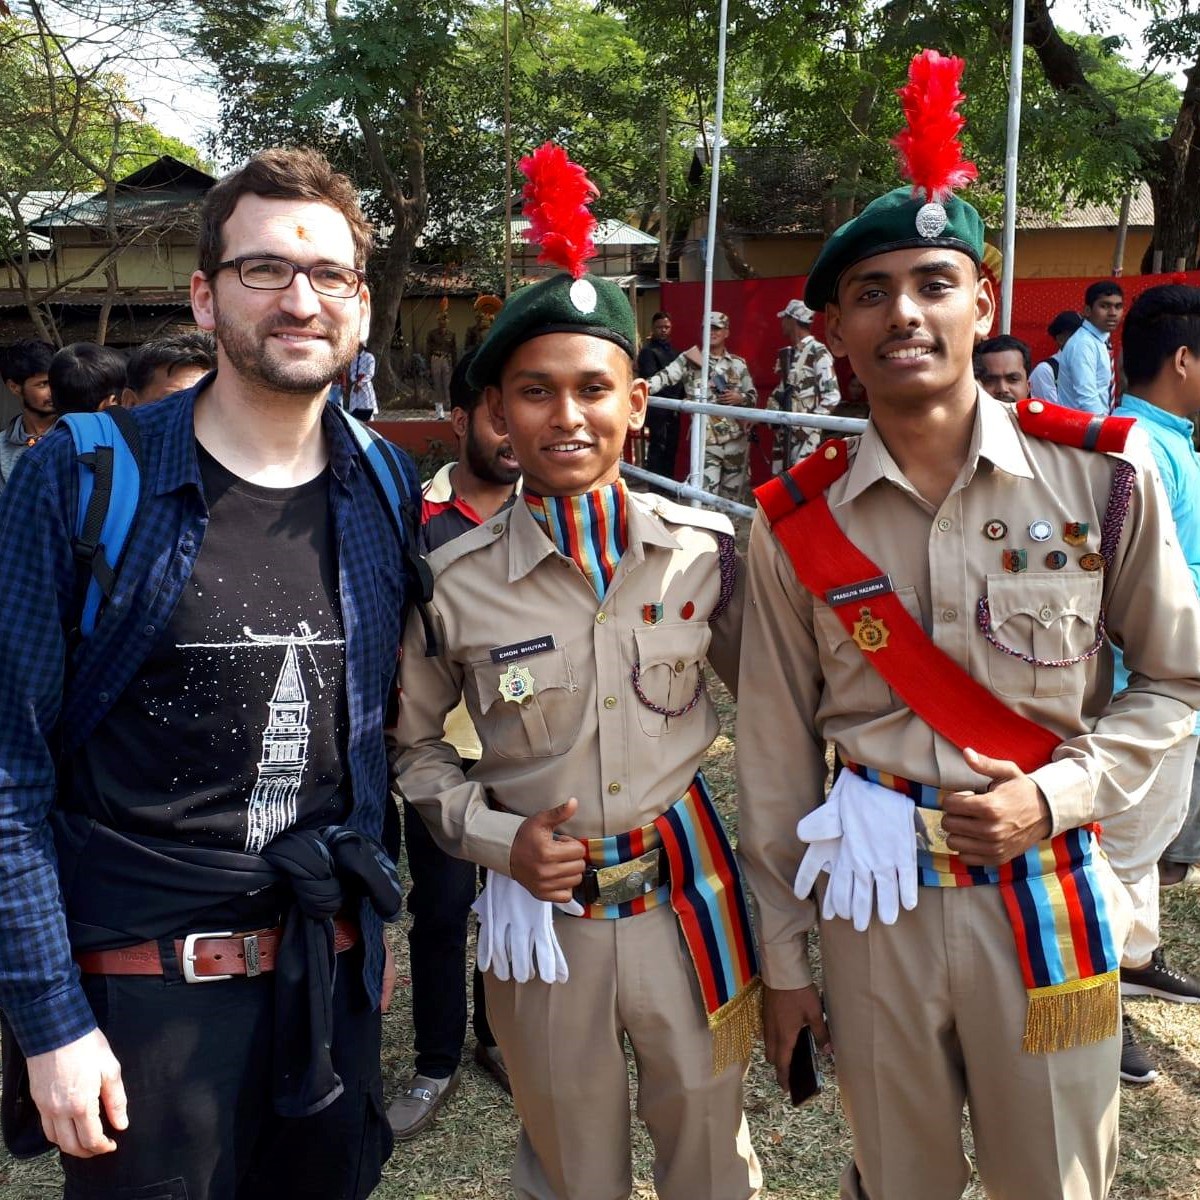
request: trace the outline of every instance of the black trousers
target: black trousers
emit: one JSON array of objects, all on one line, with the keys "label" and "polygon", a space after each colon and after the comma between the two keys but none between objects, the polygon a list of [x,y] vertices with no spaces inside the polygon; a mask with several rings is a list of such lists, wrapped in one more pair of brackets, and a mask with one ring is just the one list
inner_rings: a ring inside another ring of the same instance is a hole
[{"label": "black trousers", "polygon": [[651,408],[647,414],[646,423],[649,439],[644,466],[647,470],[674,480],[680,428],[679,414],[673,411]]},{"label": "black trousers", "polygon": [[128,1099],[129,1129],[114,1135],[118,1150],[88,1160],[60,1155],[66,1177],[64,1200],[362,1200],[374,1190],[393,1145],[385,1115],[380,1068],[380,1012],[369,1005],[361,977],[361,946],[339,955],[335,978],[333,1064],[344,1085],[345,1093],[320,1113],[300,1119],[278,1118],[271,1107],[274,974],[203,984],[168,982],[162,977],[83,976],[84,990],[121,1066]]},{"label": "black trousers", "polygon": [[[468,917],[477,892],[476,865],[450,856],[439,848],[416,810],[405,801],[403,809],[406,856],[412,885],[406,904],[413,919],[408,933],[416,1073],[433,1078],[448,1078],[459,1065],[466,1033],[467,1011],[465,976]],[[478,1041],[487,1047],[496,1044],[487,1022],[481,971],[476,967],[473,974],[473,1030]]]}]

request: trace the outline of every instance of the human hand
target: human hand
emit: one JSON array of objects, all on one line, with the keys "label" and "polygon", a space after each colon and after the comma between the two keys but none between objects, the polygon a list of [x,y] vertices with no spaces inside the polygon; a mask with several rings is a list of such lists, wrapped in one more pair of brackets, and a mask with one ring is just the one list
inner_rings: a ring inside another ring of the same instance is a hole
[{"label": "human hand", "polygon": [[31,1096],[40,1114],[44,1135],[64,1153],[77,1157],[87,1158],[114,1151],[118,1144],[105,1133],[101,1124],[100,1105],[113,1129],[122,1131],[128,1128],[127,1100],[121,1077],[121,1068],[104,1034],[97,1028],[63,1047],[27,1058]]},{"label": "human hand", "polygon": [[555,836],[555,830],[573,816],[578,807],[578,800],[572,796],[563,804],[525,819],[518,830],[510,852],[509,874],[538,899],[564,904],[572,899],[572,891],[583,879],[586,852],[583,844],[574,838]]},{"label": "human hand", "polygon": [[397,972],[395,956],[385,927],[383,931],[384,959],[380,1009],[382,1013],[388,1013],[397,981]]},{"label": "human hand", "polygon": [[796,989],[782,989],[764,988],[763,1015],[765,1054],[768,1061],[774,1068],[779,1085],[786,1091],[792,1054],[802,1028],[807,1025],[811,1028],[818,1048],[825,1050],[831,1049],[829,1033],[824,1019],[820,997],[814,985]]},{"label": "human hand", "polygon": [[989,758],[968,747],[964,752],[964,759],[973,770],[994,780],[985,793],[957,792],[944,797],[942,827],[947,836],[947,844],[959,854],[964,865],[997,866],[1011,861],[1051,835],[1052,821],[1048,803],[1032,779],[1012,761]]},{"label": "human hand", "polygon": [[728,389],[718,394],[718,401],[723,404],[730,405],[738,404],[742,400],[741,393],[734,389]]}]

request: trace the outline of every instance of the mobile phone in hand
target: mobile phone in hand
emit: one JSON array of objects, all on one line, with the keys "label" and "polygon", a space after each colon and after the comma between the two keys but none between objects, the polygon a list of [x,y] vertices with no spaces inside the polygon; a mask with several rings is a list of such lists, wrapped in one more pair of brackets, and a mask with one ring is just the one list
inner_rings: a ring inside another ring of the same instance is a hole
[{"label": "mobile phone in hand", "polygon": [[799,1106],[821,1092],[823,1084],[822,1075],[818,1065],[816,1045],[810,1026],[804,1026],[800,1031],[793,1049],[789,1064],[788,1081],[790,1098],[793,1105]]}]

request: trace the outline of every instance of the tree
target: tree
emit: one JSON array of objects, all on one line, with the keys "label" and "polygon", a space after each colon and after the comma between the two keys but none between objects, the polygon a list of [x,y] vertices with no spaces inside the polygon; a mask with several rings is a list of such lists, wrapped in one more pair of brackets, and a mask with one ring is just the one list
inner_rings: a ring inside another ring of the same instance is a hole
[{"label": "tree", "polygon": [[[0,128],[0,262],[13,277],[39,336],[57,344],[62,340],[48,304],[73,284],[100,272],[108,285],[97,317],[96,340],[103,343],[116,290],[115,262],[123,250],[139,238],[162,235],[163,230],[120,221],[113,203],[117,181],[166,152],[195,163],[197,156],[189,147],[164,136],[143,121],[109,55],[83,53],[85,38],[64,36],[52,26],[43,6],[35,1],[27,5],[29,15],[0,19],[0,106],[7,116]],[[53,213],[82,193],[105,192],[108,203],[101,208],[105,239],[91,260],[68,275],[53,277],[34,248],[28,225],[46,210]]]}]

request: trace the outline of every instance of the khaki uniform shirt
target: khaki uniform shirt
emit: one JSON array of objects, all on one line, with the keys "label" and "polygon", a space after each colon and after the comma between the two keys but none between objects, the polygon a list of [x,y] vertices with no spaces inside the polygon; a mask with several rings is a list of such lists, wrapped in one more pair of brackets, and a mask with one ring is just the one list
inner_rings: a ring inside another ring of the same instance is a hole
[{"label": "khaki uniform shirt", "polygon": [[[826,493],[833,517],[848,537],[891,577],[900,599],[935,644],[1012,708],[1063,737],[1051,762],[1031,773],[1048,802],[1056,834],[1138,803],[1163,752],[1189,732],[1200,700],[1200,610],[1161,490],[1154,486],[1148,448],[1135,443],[1124,456],[1137,465],[1136,485],[1114,563],[1104,572],[1081,570],[1080,555],[1097,550],[1116,457],[1074,449],[1022,434],[1014,411],[980,390],[976,424],[966,463],[945,501],[935,509],[907,482],[872,425],[860,438],[849,469]],[[789,560],[759,513],[751,537],[737,732],[740,848],[747,877],[758,901],[765,982],[778,989],[808,984],[807,931],[815,920],[814,903],[795,899],[791,887],[803,848],[795,836],[796,821],[822,801],[827,738],[843,758],[948,790],[984,791],[990,782],[968,769],[959,750],[912,713],[856,647],[834,611],[798,584]],[[1103,608],[1108,635],[1122,645],[1132,674],[1128,691],[1112,697],[1112,658],[1107,642],[1093,658],[1061,669],[1033,665],[989,645],[976,623],[977,602],[985,595],[990,602],[993,636],[1015,650],[1043,660],[1072,658],[1092,647]],[[1000,558],[1005,547],[1028,550],[1029,571],[1006,574]],[[1074,547],[1063,540],[1064,522],[1088,522],[1087,545]],[[1051,540],[1033,541],[1028,526],[1039,518],[1051,522]],[[1057,549],[1069,556],[1063,569],[1049,570],[1044,557]],[[996,520],[1008,526],[1001,540],[990,540],[983,528]]]},{"label": "khaki uniform shirt", "polygon": [[[560,554],[521,502],[429,556],[436,583],[431,612],[442,637],[438,655],[426,658],[421,622],[411,622],[404,643],[395,763],[400,790],[421,812],[438,842],[450,852],[507,874],[512,841],[523,818],[577,797],[580,807],[562,831],[580,838],[616,835],[652,822],[685,792],[718,729],[718,718],[706,693],[688,713],[672,718],[651,710],[635,693],[631,671],[640,662],[642,692],[650,702],[671,711],[684,707],[703,683],[701,668],[706,657],[731,688],[735,687],[741,624],[741,580],[724,615],[709,624],[720,594],[717,532],[733,533],[726,517],[631,491],[628,508],[628,545],[602,602],[575,563]],[[444,741],[444,719],[462,694],[483,747],[480,762],[465,779],[455,750]],[[525,704],[502,699],[499,681],[512,664],[530,670],[534,694]],[[552,636],[554,648],[513,660],[493,661],[492,650]],[[662,604],[659,620],[644,606]]]},{"label": "khaki uniform shirt", "polygon": [[[709,371],[709,403],[719,403],[717,398],[725,389],[741,392],[741,405],[753,408],[757,403],[757,393],[746,360],[728,351],[719,356],[710,356]],[[686,398],[694,399],[699,391],[702,370],[684,354],[680,355],[648,380],[650,393],[657,393],[667,386],[684,383]],[[743,422],[708,416],[708,441],[717,444],[746,438],[746,427]],[[718,385],[723,377],[727,388]]]}]

